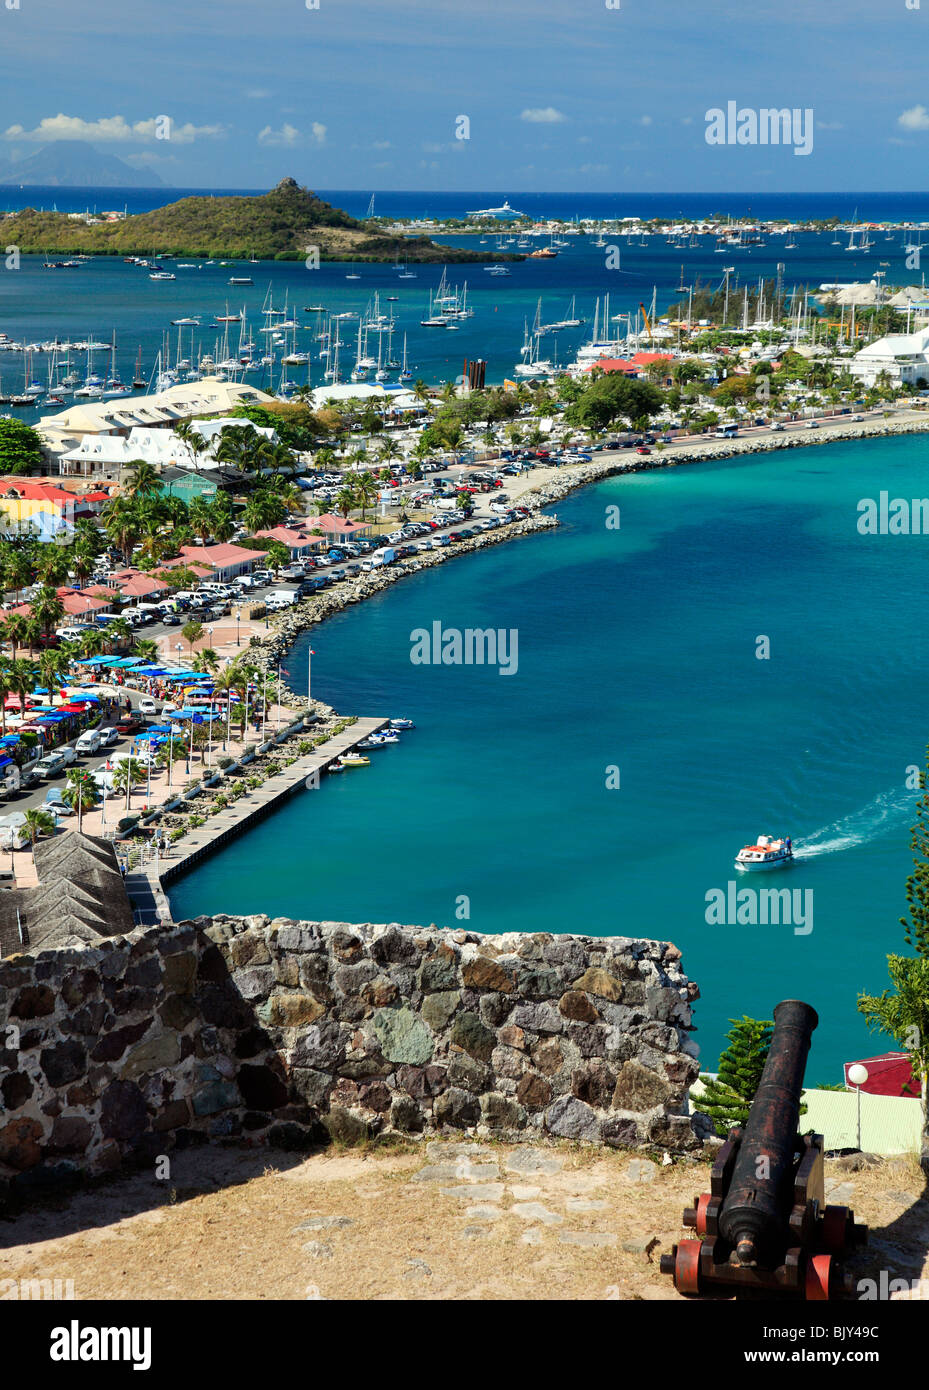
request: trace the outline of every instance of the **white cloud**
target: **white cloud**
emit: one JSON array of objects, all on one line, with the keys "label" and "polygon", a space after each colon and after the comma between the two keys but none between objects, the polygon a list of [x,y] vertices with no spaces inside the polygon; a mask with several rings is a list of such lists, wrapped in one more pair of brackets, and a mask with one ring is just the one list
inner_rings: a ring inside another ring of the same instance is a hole
[{"label": "white cloud", "polygon": [[250,88],[245,93],[246,98],[252,100],[263,100],[268,99],[272,96],[270,90],[261,88]]},{"label": "white cloud", "polygon": [[922,131],[929,130],[929,112],[924,105],[919,104],[904,111],[897,119],[897,124],[904,129],[912,131]]},{"label": "white cloud", "polygon": [[577,143],[582,144],[588,144],[592,143],[592,137],[588,135],[585,135],[578,137]]},{"label": "white cloud", "polygon": [[287,123],[283,124],[280,130],[275,130],[269,125],[263,128],[258,135],[258,143],[266,146],[277,147],[295,147],[308,140],[321,145],[325,142],[327,127],[319,122],[313,122],[309,134],[305,135],[295,127]]},{"label": "white cloud", "polygon": [[567,119],[565,115],[552,106],[544,108],[528,108],[521,111],[520,119],[530,123],[560,123]]},{"label": "white cloud", "polygon": [[179,125],[170,117],[160,116],[130,124],[121,115],[89,121],[59,113],[56,117],[43,118],[34,130],[27,130],[21,125],[9,126],[2,136],[7,140],[45,142],[69,140],[84,140],[99,143],[146,143],[165,136],[161,133],[165,119],[170,120],[169,137],[174,144],[187,144],[199,139],[220,137],[225,134],[225,126],[215,125],[198,127],[190,123]]},{"label": "white cloud", "polygon": [[376,150],[386,150],[392,148],[392,143],[388,140],[382,140],[373,142],[372,148]]},{"label": "white cloud", "polygon": [[580,166],[579,172],[583,174],[604,174],[608,172],[608,166],[603,163],[586,163]]},{"label": "white cloud", "polygon": [[643,126],[650,126],[653,122],[653,118],[649,115],[644,115],[639,118],[639,123]]},{"label": "white cloud", "polygon": [[844,127],[843,123],[836,121],[832,122],[822,121],[817,121],[816,125],[818,129],[830,131],[835,131],[843,129]]}]

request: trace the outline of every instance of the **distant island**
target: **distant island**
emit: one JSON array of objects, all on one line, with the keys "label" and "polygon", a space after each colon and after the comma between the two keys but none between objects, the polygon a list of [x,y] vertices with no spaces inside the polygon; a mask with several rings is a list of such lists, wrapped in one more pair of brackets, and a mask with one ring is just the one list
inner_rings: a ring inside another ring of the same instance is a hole
[{"label": "distant island", "polygon": [[452,263],[524,259],[520,256],[487,255],[436,244],[425,236],[394,236],[372,228],[322,200],[291,178],[285,178],[270,192],[255,196],[192,196],[153,211],[110,222],[86,222],[65,214],[27,209],[6,215],[2,224],[4,238],[25,253],[192,256],[231,259],[303,260],[311,247],[318,247],[320,261],[397,261]]},{"label": "distant island", "polygon": [[26,158],[18,161],[0,160],[0,186],[111,187],[158,187],[163,181],[152,170],[140,171],[115,156],[101,153],[86,141],[57,141],[41,148]]}]

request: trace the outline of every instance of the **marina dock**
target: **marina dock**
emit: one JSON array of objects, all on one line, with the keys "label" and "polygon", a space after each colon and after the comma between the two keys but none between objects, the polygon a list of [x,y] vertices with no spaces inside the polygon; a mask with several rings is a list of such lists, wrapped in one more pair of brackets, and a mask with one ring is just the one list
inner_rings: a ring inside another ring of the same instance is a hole
[{"label": "marina dock", "polygon": [[[165,854],[156,855],[154,860],[126,875],[126,886],[140,924],[170,919],[171,914],[164,886],[178,878],[211,853],[276,809],[289,797],[302,789],[319,789],[327,768],[335,759],[350,752],[358,743],[386,726],[390,720],[383,718],[362,718],[263,782],[261,786],[245,794],[185,836]],[[238,774],[240,768],[226,770],[230,778]]]}]

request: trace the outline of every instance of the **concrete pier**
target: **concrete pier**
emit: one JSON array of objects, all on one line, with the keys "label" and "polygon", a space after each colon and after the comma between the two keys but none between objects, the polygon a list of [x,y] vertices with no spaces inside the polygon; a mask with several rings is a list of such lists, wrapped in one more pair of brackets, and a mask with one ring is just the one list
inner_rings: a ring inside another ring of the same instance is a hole
[{"label": "concrete pier", "polygon": [[[126,874],[126,886],[140,923],[171,919],[165,885],[180,877],[209,854],[276,809],[300,789],[319,788],[328,767],[337,757],[349,753],[359,742],[388,725],[388,718],[359,718],[353,724],[263,782],[260,787],[250,790],[171,846],[168,855]],[[244,769],[230,770],[230,780],[235,780]]]}]

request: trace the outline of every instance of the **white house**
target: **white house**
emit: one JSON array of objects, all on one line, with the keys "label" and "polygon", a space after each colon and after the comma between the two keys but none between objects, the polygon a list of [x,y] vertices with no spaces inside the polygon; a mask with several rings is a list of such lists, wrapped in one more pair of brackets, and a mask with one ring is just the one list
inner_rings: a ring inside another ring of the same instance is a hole
[{"label": "white house", "polygon": [[929,328],[924,328],[914,333],[886,336],[861,349],[849,363],[849,371],[867,386],[873,385],[880,374],[885,371],[893,384],[916,384],[921,378],[929,385]]}]

